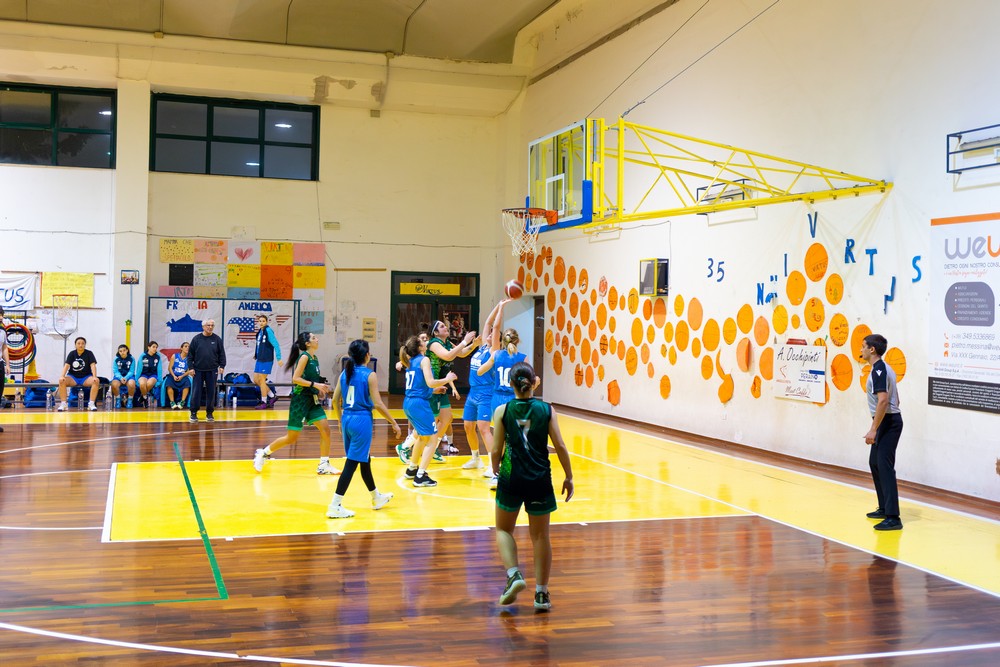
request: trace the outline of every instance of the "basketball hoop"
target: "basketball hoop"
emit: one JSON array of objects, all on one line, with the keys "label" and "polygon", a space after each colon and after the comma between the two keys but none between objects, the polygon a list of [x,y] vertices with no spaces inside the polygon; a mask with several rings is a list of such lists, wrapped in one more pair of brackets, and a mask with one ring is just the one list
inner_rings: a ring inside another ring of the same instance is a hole
[{"label": "basketball hoop", "polygon": [[537,208],[508,208],[502,210],[502,221],[504,229],[510,238],[512,245],[512,253],[516,258],[525,253],[535,254],[536,250],[536,242],[538,233],[541,227],[546,224],[555,224],[559,218],[556,211]]},{"label": "basketball hoop", "polygon": [[79,298],[77,294],[53,294],[52,299],[52,330],[64,339],[64,359],[67,352],[67,342],[69,337],[78,330]]}]

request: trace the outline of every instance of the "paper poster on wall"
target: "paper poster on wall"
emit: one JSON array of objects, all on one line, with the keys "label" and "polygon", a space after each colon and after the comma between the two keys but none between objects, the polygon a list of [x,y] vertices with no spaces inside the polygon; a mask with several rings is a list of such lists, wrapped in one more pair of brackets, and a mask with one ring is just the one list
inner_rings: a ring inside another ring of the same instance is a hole
[{"label": "paper poster on wall", "polygon": [[[227,355],[227,371],[252,373],[255,365],[254,356],[257,332],[256,315],[265,314],[269,319],[269,325],[275,333],[280,346],[282,359],[287,359],[296,335],[296,316],[297,304],[293,301],[265,300],[226,300],[224,308],[224,325],[217,332],[223,339]],[[291,371],[284,369],[283,365],[275,362],[270,378],[280,382],[290,382]],[[288,393],[286,389],[280,393]]]},{"label": "paper poster on wall", "polygon": [[196,298],[226,298],[229,296],[228,289],[224,286],[193,286],[193,296]]},{"label": "paper poster on wall", "polygon": [[324,311],[312,311],[300,310],[299,317],[299,331],[308,331],[312,333],[320,334],[324,333]]},{"label": "paper poster on wall", "polygon": [[227,286],[239,288],[254,288],[259,289],[261,272],[259,264],[228,264],[228,277]]},{"label": "paper poster on wall", "polygon": [[295,288],[293,291],[293,298],[300,301],[300,307],[302,310],[315,311],[322,311],[325,307],[325,290],[321,289],[311,289]]},{"label": "paper poster on wall", "polygon": [[782,345],[775,350],[773,365],[773,374],[772,390],[775,397],[818,403],[826,403],[826,380],[827,350],[826,346]]},{"label": "paper poster on wall", "polygon": [[208,319],[214,319],[218,330],[222,315],[222,300],[150,297],[149,302],[149,310],[147,322],[147,340],[156,340],[159,345],[159,350],[166,360],[178,351],[182,342],[190,342],[193,336],[203,334],[202,323]]},{"label": "paper poster on wall", "polygon": [[233,240],[229,244],[228,264],[260,264],[260,243],[255,241],[237,241]]},{"label": "paper poster on wall", "polygon": [[293,263],[296,265],[306,265],[325,266],[325,244],[321,243],[295,243],[293,253]]},{"label": "paper poster on wall", "polygon": [[228,274],[227,264],[221,264],[197,263],[193,265],[193,284],[196,286],[204,286],[223,287],[227,286]]},{"label": "paper poster on wall", "polygon": [[326,281],[325,266],[294,266],[293,283],[294,288],[315,289],[325,289],[326,285]]},{"label": "paper poster on wall", "polygon": [[207,264],[227,264],[228,254],[228,240],[195,239],[193,243],[193,262]]},{"label": "paper poster on wall", "polygon": [[168,277],[169,285],[174,286],[191,286],[194,282],[194,265],[190,264],[170,264],[168,268]]},{"label": "paper poster on wall", "polygon": [[1000,413],[1000,300],[1000,248],[995,246],[1000,213],[984,214],[931,220],[930,292],[928,362],[928,403],[934,405],[994,413]]},{"label": "paper poster on wall", "polygon": [[190,263],[194,261],[194,245],[192,239],[160,239],[160,244],[159,261],[166,264],[173,263]]},{"label": "paper poster on wall", "polygon": [[266,264],[261,266],[260,284],[261,298],[266,299],[281,299],[288,300],[293,298],[293,267],[289,265],[270,265]]},{"label": "paper poster on wall", "polygon": [[88,273],[42,272],[40,306],[52,308],[52,295],[56,294],[63,295],[70,295],[74,294],[78,296],[78,307],[85,308],[90,308],[94,306],[94,274]]},{"label": "paper poster on wall", "polygon": [[293,262],[294,250],[294,244],[287,242],[278,242],[262,241],[260,245],[261,258],[259,263],[271,265],[286,265],[291,266]]},{"label": "paper poster on wall", "polygon": [[160,286],[158,290],[158,296],[163,297],[190,298],[195,297],[195,291],[193,286],[171,286]]}]

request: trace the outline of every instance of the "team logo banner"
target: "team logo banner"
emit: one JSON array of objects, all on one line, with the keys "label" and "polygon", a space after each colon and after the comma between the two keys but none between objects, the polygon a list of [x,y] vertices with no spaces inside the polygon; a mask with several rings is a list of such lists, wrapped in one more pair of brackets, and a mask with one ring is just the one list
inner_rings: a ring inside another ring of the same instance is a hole
[{"label": "team logo banner", "polygon": [[0,305],[6,311],[26,311],[35,309],[35,274],[29,274],[19,277],[8,277],[0,276]]}]

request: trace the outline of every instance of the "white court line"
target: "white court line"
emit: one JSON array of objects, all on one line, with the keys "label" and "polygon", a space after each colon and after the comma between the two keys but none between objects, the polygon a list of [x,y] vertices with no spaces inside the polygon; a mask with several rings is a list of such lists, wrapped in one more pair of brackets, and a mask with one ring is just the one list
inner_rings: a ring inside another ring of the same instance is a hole
[{"label": "white court line", "polygon": [[[559,415],[571,419],[575,419],[605,428],[614,429],[659,441],[698,452],[712,454],[747,463],[794,474],[854,489],[869,491],[869,487],[822,476],[812,473],[797,470],[791,467],[787,467],[746,458],[726,452],[720,452],[713,449],[707,449],[674,440],[664,435],[656,435],[617,425],[611,425],[588,418],[562,413]],[[945,507],[921,500],[907,498],[906,502],[931,508],[994,524],[1000,526],[1000,520],[969,513],[964,511]],[[780,456],[781,454],[770,450],[755,448],[764,453],[773,454]],[[823,461],[812,461],[822,466]],[[863,473],[864,471],[853,468],[855,472]]]},{"label": "white court line", "polygon": [[107,488],[107,494],[103,528],[101,536],[101,542],[106,543],[110,542],[110,535],[114,490],[116,486],[117,470],[118,462],[112,464],[111,472]]},{"label": "white court line", "polygon": [[701,667],[770,667],[784,665],[811,664],[830,662],[849,661],[914,656],[942,654],[1000,648],[1000,643],[982,644],[901,651],[874,653],[816,657],[780,660],[757,661],[706,665]]},{"label": "white court line", "polygon": [[99,472],[107,472],[109,469],[101,468],[96,469],[74,470],[63,470],[39,472],[23,473],[8,475],[4,475],[0,476],[0,480],[5,479],[13,479],[23,477],[43,476],[47,475],[68,474]]},{"label": "white court line", "polygon": [[96,638],[44,630],[0,622],[0,629],[74,641],[124,648],[170,653],[237,660],[259,661],[283,664],[316,665],[331,667],[401,667],[401,666],[333,661],[327,661],[253,655],[242,655],[234,653],[179,648]]}]

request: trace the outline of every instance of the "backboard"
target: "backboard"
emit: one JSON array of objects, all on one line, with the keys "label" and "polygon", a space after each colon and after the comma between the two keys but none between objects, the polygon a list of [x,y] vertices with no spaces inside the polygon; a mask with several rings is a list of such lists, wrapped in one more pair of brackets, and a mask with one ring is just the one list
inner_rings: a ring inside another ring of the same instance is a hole
[{"label": "backboard", "polygon": [[591,221],[593,208],[593,166],[595,148],[592,136],[587,130],[587,121],[581,121],[530,142],[528,146],[528,199],[525,206],[558,211],[558,223],[543,227],[542,231],[583,224]]}]

